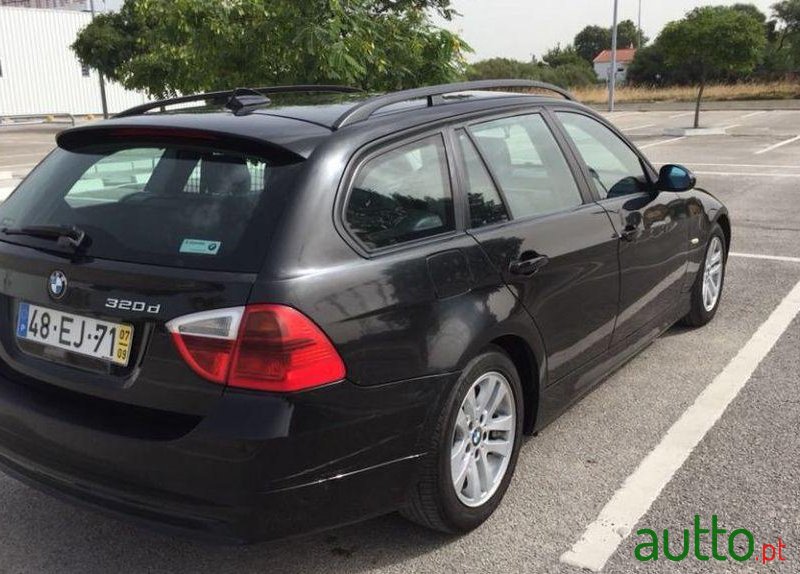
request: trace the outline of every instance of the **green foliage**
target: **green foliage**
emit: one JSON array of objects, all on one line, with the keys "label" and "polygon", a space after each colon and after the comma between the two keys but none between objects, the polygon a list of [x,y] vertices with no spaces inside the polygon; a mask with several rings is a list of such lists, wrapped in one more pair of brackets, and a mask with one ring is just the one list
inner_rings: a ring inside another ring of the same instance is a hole
[{"label": "green foliage", "polygon": [[558,47],[545,56],[545,62],[526,62],[505,58],[495,58],[481,61],[470,65],[467,71],[467,78],[471,80],[494,79],[506,79],[510,78],[535,80],[551,83],[566,88],[571,88],[587,86],[596,83],[596,76],[591,66],[575,54],[571,48],[562,49]]},{"label": "green foliage", "polygon": [[800,73],[800,0],[783,0],[771,6],[776,20],[775,24],[776,30],[775,49],[776,57],[780,58],[784,63],[788,62],[789,69],[796,73]]},{"label": "green foliage", "polygon": [[700,108],[705,85],[710,80],[732,81],[746,76],[754,71],[761,60],[766,42],[763,23],[746,10],[722,6],[707,7],[694,9],[683,20],[669,23],[660,34],[656,42],[663,54],[665,68],[672,70],[681,70],[692,83],[699,85],[695,114],[694,127],[699,127]]},{"label": "green foliage", "polygon": [[[625,20],[618,23],[618,48],[620,49],[633,47],[638,48],[647,43],[648,38],[642,34],[636,25],[632,20]],[[609,43],[609,50],[611,46]]]},{"label": "green foliage", "polygon": [[100,16],[80,33],[73,47],[80,60],[130,89],[143,89],[155,97],[235,87],[301,83],[332,83],[354,85],[370,90],[389,90],[454,80],[462,74],[465,66],[463,55],[470,49],[456,34],[432,26],[427,9],[436,10],[446,18],[453,15],[449,0],[225,0],[126,0],[119,13]]},{"label": "green foliage", "polygon": [[563,49],[559,44],[555,47],[548,51],[542,58],[543,62],[550,66],[552,68],[568,65],[580,65],[586,63],[578,54],[573,46],[567,46]]},{"label": "green foliage", "polygon": [[610,29],[599,26],[594,25],[587,26],[580,32],[576,36],[574,40],[574,46],[577,54],[583,59],[588,62],[593,62],[594,58],[604,50],[610,49],[612,40]]},{"label": "green foliage", "polygon": [[758,7],[753,4],[749,3],[738,3],[731,6],[731,9],[742,12],[749,15],[758,21],[763,25],[767,23],[767,17]]},{"label": "green foliage", "polygon": [[684,68],[690,81],[701,85],[711,80],[741,77],[753,72],[760,60],[766,42],[762,24],[751,15],[743,11],[721,6],[696,8],[682,20],[668,23],[656,41],[663,52],[665,65],[671,69]]},{"label": "green foliage", "polygon": [[660,44],[657,42],[638,51],[627,72],[627,81],[632,84],[653,86],[682,85],[690,83],[690,79],[683,67],[671,67],[666,65],[666,57]]},{"label": "green foliage", "polygon": [[511,78],[520,79],[538,79],[540,65],[534,62],[524,62],[507,58],[493,58],[491,59],[483,60],[470,65],[467,70],[466,76],[470,80],[499,79],[507,79]]},{"label": "green foliage", "polygon": [[[612,29],[593,25],[586,27],[575,36],[574,43],[575,51],[584,60],[591,63],[600,52],[611,49],[612,43]],[[647,43],[648,39],[638,28],[632,20],[625,20],[618,23],[618,49],[633,47],[639,48]]]}]

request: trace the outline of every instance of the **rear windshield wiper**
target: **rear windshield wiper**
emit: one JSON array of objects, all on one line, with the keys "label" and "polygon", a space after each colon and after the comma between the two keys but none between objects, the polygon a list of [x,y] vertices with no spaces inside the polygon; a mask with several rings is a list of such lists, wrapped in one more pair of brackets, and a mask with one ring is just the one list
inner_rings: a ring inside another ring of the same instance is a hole
[{"label": "rear windshield wiper", "polygon": [[55,240],[59,246],[67,247],[77,250],[89,242],[90,238],[85,232],[76,226],[42,225],[35,226],[25,226],[17,228],[4,228],[0,231],[6,235],[21,235]]}]

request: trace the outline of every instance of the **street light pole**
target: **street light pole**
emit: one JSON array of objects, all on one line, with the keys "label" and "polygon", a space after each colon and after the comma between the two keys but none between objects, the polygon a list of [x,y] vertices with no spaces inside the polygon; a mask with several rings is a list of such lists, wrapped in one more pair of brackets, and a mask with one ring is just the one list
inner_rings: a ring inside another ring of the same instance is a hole
[{"label": "street light pole", "polygon": [[639,0],[638,9],[638,44],[635,48],[641,49],[643,46],[643,42],[642,19],[642,0]]},{"label": "street light pole", "polygon": [[[104,119],[108,119],[109,116],[108,111],[107,99],[104,79],[102,73],[98,70],[101,100],[103,115]],[[90,0],[90,5],[91,17],[93,21],[95,17],[95,9],[94,0]]]},{"label": "street light pole", "polygon": [[612,45],[611,50],[612,54],[611,59],[611,66],[609,84],[609,111],[613,112],[615,108],[615,94],[616,86],[617,64],[618,26],[618,0],[614,0],[612,38]]}]

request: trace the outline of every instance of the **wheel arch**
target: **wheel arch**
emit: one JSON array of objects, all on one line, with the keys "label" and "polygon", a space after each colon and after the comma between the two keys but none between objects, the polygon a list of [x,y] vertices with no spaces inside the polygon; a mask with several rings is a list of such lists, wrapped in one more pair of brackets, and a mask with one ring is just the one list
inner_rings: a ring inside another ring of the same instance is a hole
[{"label": "wheel arch", "polygon": [[725,238],[726,258],[731,248],[732,233],[730,218],[726,212],[721,212],[716,219],[715,222],[719,224],[723,232]]},{"label": "wheel arch", "polygon": [[523,432],[529,435],[533,433],[538,416],[538,409],[540,402],[540,384],[541,376],[539,370],[539,364],[533,350],[527,341],[520,336],[511,334],[500,336],[492,340],[490,344],[500,348],[506,353],[514,364],[520,377],[523,390],[524,411]]}]

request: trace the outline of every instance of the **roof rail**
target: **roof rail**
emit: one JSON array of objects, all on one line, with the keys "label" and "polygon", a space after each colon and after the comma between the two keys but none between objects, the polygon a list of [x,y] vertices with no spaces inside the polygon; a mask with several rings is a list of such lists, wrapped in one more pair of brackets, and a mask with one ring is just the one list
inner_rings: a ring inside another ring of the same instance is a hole
[{"label": "roof rail", "polygon": [[441,97],[453,93],[474,90],[482,90],[506,88],[524,88],[545,90],[555,92],[570,101],[575,101],[574,96],[567,91],[557,86],[548,83],[530,80],[482,80],[425,87],[389,93],[371,98],[355,106],[338,118],[333,127],[335,129],[367,119],[379,110],[390,105],[417,99],[427,98],[429,108],[441,102]]},{"label": "roof rail", "polygon": [[[130,108],[115,115],[114,118],[121,118],[140,115],[152,110],[161,108],[162,112],[167,106],[200,101],[211,101],[223,105],[231,98],[242,92],[244,88],[196,94],[154,101]],[[359,88],[335,85],[287,85],[256,88],[245,88],[251,93],[256,93],[264,95],[288,93],[357,93],[363,91]]]}]

